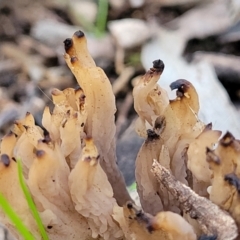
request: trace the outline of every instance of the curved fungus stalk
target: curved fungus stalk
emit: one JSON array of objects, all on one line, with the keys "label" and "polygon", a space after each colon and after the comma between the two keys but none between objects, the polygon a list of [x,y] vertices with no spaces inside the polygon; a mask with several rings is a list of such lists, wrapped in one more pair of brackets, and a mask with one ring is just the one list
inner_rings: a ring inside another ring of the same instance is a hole
[{"label": "curved fungus stalk", "polygon": [[86,123],[84,129],[87,135],[92,137],[98,149],[100,156],[100,163],[106,173],[113,188],[114,195],[120,205],[126,204],[124,203],[131,199],[126,189],[123,177],[116,164],[115,141],[115,137],[116,127],[114,122],[116,109],[115,102],[115,98],[113,94],[112,87],[107,77],[102,69],[96,66],[96,65],[89,53],[87,47],[87,42],[84,33],[79,31],[73,35],[72,39],[67,39],[64,41],[66,53],[65,55],[65,59],[69,67],[75,76],[86,97],[85,102],[85,109],[87,113]]},{"label": "curved fungus stalk", "polygon": [[181,126],[180,132],[183,134],[191,133],[192,132],[194,127],[197,123],[198,119],[197,115],[200,107],[199,106],[199,102],[198,95],[193,85],[188,81],[183,79],[180,79],[170,84],[171,91],[177,89],[176,94],[176,99],[170,101],[170,105],[174,112],[174,113],[180,122]]},{"label": "curved fungus stalk", "polygon": [[[123,232],[119,226],[112,217],[113,211],[114,206],[117,206],[116,200],[113,197],[113,192],[110,184],[105,173],[102,169],[99,163],[100,156],[96,147],[91,139],[86,139],[86,145],[83,149],[81,156],[78,162],[73,170],[69,176],[69,185],[72,198],[75,205],[75,209],[82,215],[86,218],[88,224],[92,232],[92,237],[95,238],[99,235],[104,239],[108,240],[119,239],[123,236]],[[81,189],[78,187],[81,186]]]},{"label": "curved fungus stalk", "polygon": [[[134,103],[134,107],[139,116],[143,121],[147,121],[150,125],[153,125],[157,115],[158,115],[162,112],[157,109],[156,104],[157,102],[161,107],[163,112],[164,106],[165,105],[167,105],[167,98],[164,98],[164,94],[161,94],[161,90],[157,84],[157,82],[162,73],[164,69],[164,63],[160,60],[155,60],[153,63],[153,67],[142,77],[134,88],[133,91]],[[163,96],[163,97],[159,98],[159,95]],[[158,102],[155,100],[158,98]]]},{"label": "curved fungus stalk", "polygon": [[211,185],[211,181],[212,171],[209,167],[209,165],[207,161],[206,160],[206,155],[205,151],[206,147],[212,148],[218,141],[219,138],[221,134],[221,131],[213,130],[212,129],[212,124],[208,124],[203,131],[195,140],[190,143],[187,152],[188,158],[187,165],[193,176],[193,182],[192,189],[200,195],[203,196],[208,197],[209,195],[207,192],[207,188]]},{"label": "curved fungus stalk", "polygon": [[[53,108],[45,107],[42,120],[45,131],[35,124],[34,117],[28,112],[23,119],[15,121],[10,133],[3,137],[0,146],[0,191],[37,240],[42,238],[22,191],[18,177],[16,159],[22,162],[24,177],[50,240],[71,240],[75,239],[88,240],[96,239],[103,240],[147,240],[193,240],[200,239],[231,240],[237,237],[240,226],[240,140],[236,140],[231,133],[227,133],[219,140],[221,132],[212,129],[212,124],[205,125],[198,119],[199,103],[197,92],[189,81],[182,79],[173,82],[169,87],[176,92],[176,99],[170,100],[166,91],[156,84],[164,69],[164,63],[160,60],[155,60],[152,67],[136,84],[133,89],[134,107],[139,116],[136,122],[136,130],[140,137],[146,138],[137,155],[135,174],[141,206],[136,206],[131,200],[126,188],[123,177],[116,164],[115,128],[115,98],[109,80],[101,68],[97,67],[87,48],[87,42],[83,32],[79,31],[64,41],[66,62],[80,85],[77,89],[69,88],[61,90],[55,88],[52,90]],[[1,208],[0,210],[0,220],[14,235],[18,240],[22,238]]]},{"label": "curved fungus stalk", "polygon": [[[63,156],[59,145],[52,146],[45,142],[40,140],[37,147],[36,153],[36,157],[30,169],[29,174],[28,185],[42,218],[43,223],[47,229],[50,239],[73,239],[81,235],[85,239],[90,235],[90,231],[87,228],[87,223],[85,219],[75,211],[68,186],[68,178],[70,170]],[[82,228],[79,228],[79,224],[81,224]],[[37,173],[41,172],[41,174]]]},{"label": "curved fungus stalk", "polygon": [[136,159],[136,163],[135,174],[137,185],[137,189],[140,199],[141,204],[144,210],[145,211],[152,214],[156,214],[158,212],[163,210],[163,205],[161,197],[163,198],[165,196],[159,196],[158,190],[159,186],[158,182],[156,180],[153,175],[150,171],[152,163],[152,159],[160,157],[161,148],[163,143],[161,138],[154,131],[150,130],[148,132],[148,137],[140,149]]}]

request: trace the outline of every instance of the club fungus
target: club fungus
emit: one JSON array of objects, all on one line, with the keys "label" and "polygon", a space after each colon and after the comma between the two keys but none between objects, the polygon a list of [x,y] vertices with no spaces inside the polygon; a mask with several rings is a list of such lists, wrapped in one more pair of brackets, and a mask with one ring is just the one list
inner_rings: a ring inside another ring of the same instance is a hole
[{"label": "club fungus", "polygon": [[84,93],[87,97],[85,103],[85,110],[87,114],[86,122],[84,128],[87,135],[92,136],[100,154],[100,163],[106,173],[114,191],[114,195],[120,205],[123,205],[130,197],[126,189],[123,177],[116,164],[115,141],[115,137],[116,127],[114,121],[115,120],[114,115],[116,111],[115,100],[110,82],[102,69],[96,66],[95,63],[89,53],[87,47],[86,39],[84,35],[80,30],[74,34],[72,39],[66,39],[64,43],[66,52],[65,57],[67,64],[75,76]]},{"label": "club fungus", "polygon": [[[176,98],[172,100],[168,98],[167,92],[156,83],[164,70],[164,63],[160,60],[155,60],[152,67],[136,84],[133,90],[134,106],[139,117],[136,123],[136,132],[145,139],[137,155],[135,174],[141,206],[136,206],[128,194],[123,177],[117,166],[116,159],[115,134],[116,130],[114,117],[116,110],[115,99],[110,82],[101,68],[97,67],[88,51],[86,39],[83,32],[79,31],[64,41],[66,62],[79,83],[79,89],[68,88],[61,90],[54,88],[51,93],[54,106],[51,111],[47,105],[44,109],[42,123],[44,130],[36,125],[33,116],[28,112],[23,119],[15,121],[10,133],[3,137],[0,146],[0,191],[36,239],[43,239],[24,195],[18,177],[17,161],[21,161],[23,168],[23,176],[50,240],[80,239],[85,240],[97,239],[112,240],[116,239],[123,240],[158,240],[235,239],[238,234],[240,223],[239,197],[240,189],[240,141],[235,139],[230,133],[226,133],[219,142],[220,131],[212,130],[212,124],[206,125],[199,120],[198,113],[200,106],[197,92],[191,82],[183,79],[176,80],[169,87],[176,92]],[[0,209],[0,220],[13,234],[18,239],[23,239],[12,222],[6,217],[4,209]]]}]

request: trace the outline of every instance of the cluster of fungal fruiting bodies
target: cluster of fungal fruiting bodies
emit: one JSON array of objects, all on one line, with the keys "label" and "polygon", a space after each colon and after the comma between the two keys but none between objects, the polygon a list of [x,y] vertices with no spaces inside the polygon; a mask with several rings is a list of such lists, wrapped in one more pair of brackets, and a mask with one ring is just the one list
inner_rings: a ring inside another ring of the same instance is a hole
[{"label": "cluster of fungal fruiting bodies", "polygon": [[[177,98],[170,101],[165,90],[160,87],[157,82],[164,69],[164,63],[160,60],[153,61],[153,66],[136,84],[133,91],[135,109],[140,118],[136,121],[136,132],[146,139],[139,151],[136,162],[136,178],[141,207],[136,206],[127,192],[123,177],[116,164],[115,141],[115,100],[110,82],[102,69],[96,66],[87,49],[86,37],[79,31],[64,41],[66,53],[65,60],[81,87],[77,89],[68,88],[63,90],[53,89],[52,96],[54,107],[51,112],[47,106],[43,114],[42,124],[48,134],[35,124],[33,116],[28,112],[24,119],[16,121],[11,132],[2,139],[0,147],[0,191],[19,215],[36,239],[41,239],[40,233],[29,209],[18,180],[16,160],[22,162],[25,179],[50,239],[79,239],[83,240],[94,239],[138,239],[159,239],[163,240],[178,239],[194,240],[203,233],[221,239],[233,239],[238,235],[235,223],[239,224],[238,203],[239,173],[239,142],[228,132],[215,147],[222,132],[211,129],[211,124],[205,125],[198,118],[199,104],[197,92],[189,81],[181,79],[174,82],[169,86],[176,91]],[[17,238],[22,238],[1,209],[0,216],[2,221]],[[217,207],[217,205],[230,213],[232,217]]]}]

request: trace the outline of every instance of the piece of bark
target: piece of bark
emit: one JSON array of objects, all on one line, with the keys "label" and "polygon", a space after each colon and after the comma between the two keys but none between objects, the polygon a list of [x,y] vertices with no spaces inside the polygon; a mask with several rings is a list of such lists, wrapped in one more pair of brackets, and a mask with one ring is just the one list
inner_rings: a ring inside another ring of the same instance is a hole
[{"label": "piece of bark", "polygon": [[191,189],[175,179],[167,169],[161,166],[155,159],[152,166],[152,171],[159,182],[163,184],[180,203],[183,211],[187,213],[193,218],[197,220],[201,228],[204,233],[210,236],[217,236],[218,240],[234,239],[237,237],[238,233],[237,227],[233,219],[227,213],[222,210],[216,205],[211,202],[205,198],[199,196],[193,191]]}]

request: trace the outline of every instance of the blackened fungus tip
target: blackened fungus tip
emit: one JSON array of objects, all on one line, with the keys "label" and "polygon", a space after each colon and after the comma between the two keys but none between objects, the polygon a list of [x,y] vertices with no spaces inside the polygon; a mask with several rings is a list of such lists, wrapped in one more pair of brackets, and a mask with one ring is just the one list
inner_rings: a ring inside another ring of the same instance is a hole
[{"label": "blackened fungus tip", "polygon": [[29,127],[25,125],[22,126],[27,130]]},{"label": "blackened fungus tip", "polygon": [[47,144],[51,142],[51,139],[49,134],[46,134],[43,140],[42,141],[42,142]]},{"label": "blackened fungus tip", "polygon": [[1,161],[7,168],[10,164],[10,159],[8,155],[6,154],[2,154],[0,160],[1,158]]},{"label": "blackened fungus tip", "polygon": [[206,147],[206,153],[211,152],[213,151],[208,147]]},{"label": "blackened fungus tip", "polygon": [[220,144],[225,147],[230,146],[233,142],[235,139],[233,135],[229,132],[227,132],[222,138],[220,141]]},{"label": "blackened fungus tip", "polygon": [[206,127],[207,128],[210,130],[212,129],[212,122],[211,122],[207,124]]},{"label": "blackened fungus tip", "polygon": [[77,57],[73,56],[73,58],[72,56],[70,60],[72,64],[73,63],[74,63],[78,60]]},{"label": "blackened fungus tip", "polygon": [[44,157],[45,151],[41,150],[37,150],[36,152],[36,156],[39,158],[41,158],[43,155]]},{"label": "blackened fungus tip", "polygon": [[171,91],[172,90],[173,90],[177,89],[183,93],[187,91],[187,90],[190,86],[190,82],[184,79],[179,79],[175,81],[170,84]]},{"label": "blackened fungus tip", "polygon": [[158,59],[158,60],[153,61],[153,68],[157,69],[162,72],[164,69],[164,64],[162,60]]},{"label": "blackened fungus tip", "polygon": [[159,139],[159,135],[153,130],[151,129],[147,129],[147,139],[148,141],[152,141],[156,139]]},{"label": "blackened fungus tip", "polygon": [[73,34],[79,38],[83,37],[84,35],[84,33],[80,30],[78,31],[77,31]]},{"label": "blackened fungus tip", "polygon": [[133,204],[131,202],[127,202],[127,207],[128,209],[132,209],[133,208]]},{"label": "blackened fungus tip", "polygon": [[149,233],[152,233],[154,230],[153,226],[150,224],[148,226],[147,224],[147,229]]},{"label": "blackened fungus tip", "polygon": [[65,40],[64,40],[63,44],[64,42],[64,46],[66,53],[72,46],[72,39],[70,38],[68,38]]}]

